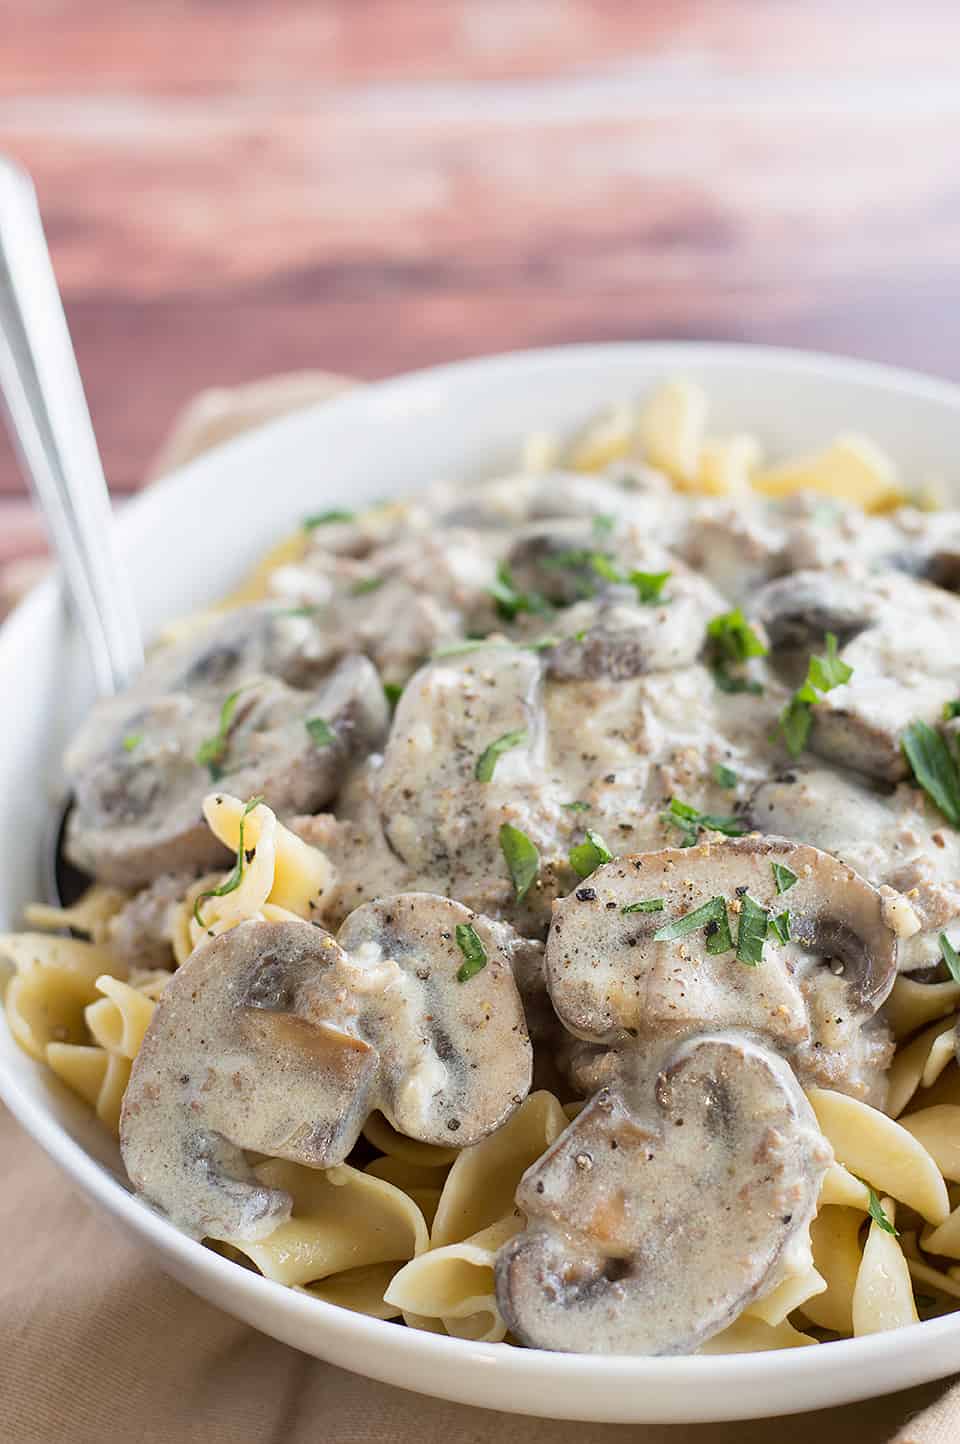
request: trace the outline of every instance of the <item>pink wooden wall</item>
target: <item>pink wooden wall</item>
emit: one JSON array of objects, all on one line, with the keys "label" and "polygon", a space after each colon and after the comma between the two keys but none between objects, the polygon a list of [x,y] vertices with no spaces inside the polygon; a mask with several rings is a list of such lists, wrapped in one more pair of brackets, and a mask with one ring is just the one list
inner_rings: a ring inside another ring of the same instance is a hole
[{"label": "pink wooden wall", "polygon": [[[960,6],[953,0],[395,0],[152,0],[0,0],[0,145],[34,171],[109,474],[117,491],[134,488],[177,407],[197,389],[290,368],[322,367],[371,376],[483,351],[566,340],[662,336],[748,338],[848,351],[960,376]],[[0,452],[0,559],[40,548],[40,536],[5,444]]]}]

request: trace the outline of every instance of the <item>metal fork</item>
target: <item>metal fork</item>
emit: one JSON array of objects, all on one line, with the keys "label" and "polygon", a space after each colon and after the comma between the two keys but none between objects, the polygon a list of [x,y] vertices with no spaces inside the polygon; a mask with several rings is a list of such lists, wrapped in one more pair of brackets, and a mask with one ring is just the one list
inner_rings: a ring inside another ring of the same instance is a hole
[{"label": "metal fork", "polygon": [[34,188],[26,171],[0,155],[0,381],[11,433],[26,477],[44,513],[50,537],[61,564],[73,610],[88,647],[98,694],[110,695],[129,683],[143,664],[143,650],[132,595],[115,551],[110,504],[102,465],[44,233]]}]

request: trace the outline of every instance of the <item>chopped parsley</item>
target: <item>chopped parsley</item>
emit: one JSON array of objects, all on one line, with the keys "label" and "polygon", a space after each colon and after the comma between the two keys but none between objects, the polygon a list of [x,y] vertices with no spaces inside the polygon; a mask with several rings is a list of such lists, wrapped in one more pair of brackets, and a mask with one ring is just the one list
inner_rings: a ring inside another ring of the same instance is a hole
[{"label": "chopped parsley", "polygon": [[244,689],[240,688],[230,693],[222,705],[220,713],[217,732],[202,742],[195,756],[195,762],[208,768],[212,780],[217,781],[223,776],[223,763],[229,746],[229,734],[239,697]]},{"label": "chopped parsley", "polygon": [[945,934],[941,933],[938,940],[941,951],[942,958],[954,982],[960,983],[960,956]]},{"label": "chopped parsley", "polygon": [[585,841],[571,848],[568,855],[570,864],[581,878],[587,877],[601,865],[612,860],[613,856],[600,836],[594,831],[587,829]]},{"label": "chopped parsley", "polygon": [[736,817],[706,814],[674,797],[670,802],[668,809],[661,814],[661,820],[672,824],[680,829],[682,835],[680,847],[688,847],[695,844],[700,830],[704,829],[721,832],[728,836],[742,836],[747,830]]},{"label": "chopped parsley", "polygon": [[537,592],[522,593],[515,587],[511,571],[507,564],[501,561],[497,566],[495,583],[489,590],[489,594],[493,597],[498,613],[504,620],[513,621],[519,613],[547,613],[552,610],[550,603]]},{"label": "chopped parsley", "polygon": [[384,682],[383,687],[384,694],[388,703],[394,707],[399,700],[404,690],[403,684],[392,682]]},{"label": "chopped parsley", "polygon": [[784,894],[797,883],[798,877],[789,867],[774,861],[771,865],[776,888],[778,894]]},{"label": "chopped parsley", "polygon": [[486,784],[492,780],[498,760],[503,753],[516,747],[526,745],[528,738],[527,729],[517,729],[506,733],[488,745],[477,760],[474,773],[475,779]]},{"label": "chopped parsley", "polygon": [[826,633],[826,655],[811,654],[806,680],[782,710],[779,721],[785,743],[792,756],[797,756],[806,747],[813,721],[812,707],[821,700],[823,694],[848,681],[853,674],[853,668],[837,656],[837,637],[832,633]]},{"label": "chopped parsley", "polygon": [[589,557],[590,564],[595,573],[605,580],[615,583],[622,583],[625,579],[619,569],[607,554],[601,553],[594,553]]},{"label": "chopped parsley", "polygon": [[943,710],[943,716],[944,720],[950,720],[960,716],[960,699],[946,701]]},{"label": "chopped parsley", "polygon": [[331,745],[336,739],[336,734],[325,719],[318,717],[305,719],[305,728],[317,747],[325,747]]},{"label": "chopped parsley", "polygon": [[768,933],[781,943],[786,944],[791,940],[790,919],[789,911],[785,911],[769,918]]},{"label": "chopped parsley", "polygon": [[708,951],[719,952],[724,950],[715,939],[728,939],[727,948],[732,947],[726,903],[723,897],[715,896],[698,908],[673,922],[665,925],[653,935],[653,941],[657,942],[677,940],[701,929],[709,929],[707,941]]},{"label": "chopped parsley", "polygon": [[455,929],[456,942],[465,960],[458,970],[456,976],[457,982],[464,983],[481,971],[487,964],[487,953],[479,936],[470,924],[458,924]]},{"label": "chopped parsley", "polygon": [[355,513],[348,510],[332,509],[327,511],[307,516],[302,523],[304,529],[310,531],[324,525],[336,523],[346,523],[354,520]]},{"label": "chopped parsley", "polygon": [[467,654],[490,647],[504,648],[513,644],[502,641],[493,641],[483,638],[470,638],[443,645],[435,649],[431,655],[431,660],[438,660],[463,654]]},{"label": "chopped parsley", "polygon": [[[570,568],[583,569],[589,567],[598,577],[615,584],[629,584],[634,587],[639,603],[646,605],[657,605],[662,599],[661,593],[666,582],[672,574],[669,570],[659,573],[648,572],[635,569],[626,574],[621,571],[610,553],[594,551],[583,548],[569,548],[544,559],[544,565],[553,568]],[[593,588],[588,588],[585,595],[593,595]]]},{"label": "chopped parsley", "polygon": [[672,574],[669,570],[657,573],[643,571],[634,569],[629,574],[628,579],[636,592],[638,601],[643,605],[656,605],[663,600],[662,593],[665,584]]},{"label": "chopped parsley", "polygon": [[738,960],[749,966],[757,966],[762,962],[763,946],[767,933],[769,918],[769,912],[747,894],[740,899],[740,907],[736,954]]},{"label": "chopped parsley", "polygon": [[562,804],[563,809],[572,812],[581,812],[591,810],[591,804],[587,802],[579,800],[576,800]]},{"label": "chopped parsley", "polygon": [[719,690],[731,693],[747,692],[759,695],[764,690],[760,684],[743,676],[741,672],[732,672],[731,667],[741,668],[750,658],[768,655],[768,649],[746,619],[741,608],[717,615],[707,624],[707,647],[714,679]]},{"label": "chopped parsley", "polygon": [[125,751],[130,752],[134,751],[144,740],[144,733],[132,733],[125,736],[122,741],[122,745]]},{"label": "chopped parsley", "polygon": [[916,780],[952,825],[960,828],[960,777],[955,759],[944,737],[925,722],[919,720],[907,726],[902,739],[902,748]]},{"label": "chopped parsley", "polygon": [[720,763],[715,763],[712,769],[712,776],[715,782],[721,787],[725,789],[732,789],[736,787],[738,783],[738,774],[733,770],[724,764]]},{"label": "chopped parsley", "polygon": [[350,590],[350,595],[355,596],[364,595],[378,590],[384,583],[385,578],[376,576],[358,580],[351,585]]},{"label": "chopped parsley", "polygon": [[237,855],[233,870],[219,887],[201,892],[195,900],[193,911],[194,918],[201,929],[207,926],[200,915],[200,905],[210,898],[222,897],[238,889],[242,880],[246,857],[244,845],[245,821],[249,813],[264,801],[263,797],[258,795],[248,800],[244,806],[240,817]]},{"label": "chopped parsley", "polygon": [[873,1188],[867,1184],[868,1196],[868,1211],[871,1218],[881,1230],[898,1238],[899,1232],[887,1216],[883,1208],[879,1197]]},{"label": "chopped parsley", "polygon": [[499,841],[513,884],[517,901],[522,902],[539,871],[540,858],[538,850],[530,838],[523,832],[511,824],[503,823],[499,832]]},{"label": "chopped parsley", "polygon": [[622,914],[639,913],[649,913],[664,911],[664,902],[663,898],[651,898],[623,906],[620,910]]}]

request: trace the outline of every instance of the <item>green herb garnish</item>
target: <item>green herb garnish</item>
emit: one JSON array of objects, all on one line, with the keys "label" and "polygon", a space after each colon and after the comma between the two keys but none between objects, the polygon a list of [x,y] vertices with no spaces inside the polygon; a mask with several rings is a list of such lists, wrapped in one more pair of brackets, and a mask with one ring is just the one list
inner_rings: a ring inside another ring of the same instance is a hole
[{"label": "green herb garnish", "polygon": [[518,591],[514,584],[511,571],[505,562],[499,562],[496,571],[496,581],[489,591],[494,600],[498,614],[506,620],[514,620],[519,613],[548,613],[553,610],[550,605],[539,593],[533,592],[526,593]]},{"label": "green herb garnish", "polygon": [[134,751],[144,740],[144,733],[134,733],[125,735],[122,741],[122,745],[125,751],[130,752]]},{"label": "green herb garnish", "polygon": [[326,747],[336,741],[336,734],[325,719],[318,717],[305,719],[305,727],[311,738],[317,747]]},{"label": "green herb garnish", "polygon": [[899,1237],[899,1231],[888,1218],[883,1208],[879,1197],[875,1191],[870,1185],[866,1184],[868,1191],[868,1211],[871,1218],[881,1230],[896,1237]]},{"label": "green herb garnish", "polygon": [[764,689],[760,684],[730,670],[731,666],[741,666],[751,658],[767,655],[768,649],[746,619],[740,607],[727,612],[719,614],[708,623],[706,631],[711,665],[716,685],[720,690],[730,693],[747,692],[760,695]]},{"label": "green herb garnish", "polygon": [[355,596],[364,595],[378,590],[383,584],[385,579],[382,577],[372,577],[358,580],[351,585],[350,590],[350,595]]},{"label": "green herb garnish", "polygon": [[672,574],[669,570],[657,573],[633,569],[627,578],[636,591],[638,601],[643,605],[656,605],[663,600],[662,593],[665,584]]},{"label": "green herb garnish", "polygon": [[902,748],[916,780],[954,827],[960,827],[960,778],[955,760],[943,736],[922,720],[908,725],[902,739]]},{"label": "green herb garnish", "polygon": [[623,574],[608,555],[603,553],[592,553],[589,558],[590,564],[595,573],[605,580],[615,583],[622,583],[625,579]]},{"label": "green herb garnish", "polygon": [[853,673],[853,668],[841,659],[837,653],[837,637],[832,633],[826,633],[826,656],[812,655],[809,661],[807,682],[821,692],[827,692],[849,680]]},{"label": "green herb garnish", "polygon": [[200,915],[200,905],[210,898],[222,897],[238,889],[242,880],[246,858],[244,843],[245,820],[249,813],[264,801],[263,796],[255,796],[247,801],[243,808],[239,823],[238,848],[234,868],[225,880],[219,887],[201,892],[195,900],[193,911],[193,915],[198,925],[202,928],[206,926]]},{"label": "green herb garnish", "polygon": [[781,943],[785,944],[791,941],[790,916],[788,910],[769,918],[768,933]]},{"label": "green herb garnish", "polygon": [[487,953],[479,936],[470,924],[458,924],[455,929],[456,942],[465,959],[455,975],[459,983],[467,982],[487,965]]},{"label": "green herb garnish", "polygon": [[738,783],[738,774],[724,764],[720,763],[715,763],[712,769],[712,775],[715,782],[724,789],[732,789],[736,787]]},{"label": "green herb garnish", "polygon": [[512,643],[479,639],[467,639],[443,645],[435,649],[431,655],[431,660],[437,660],[481,650],[489,647],[504,648],[512,645]]},{"label": "green herb garnish", "polygon": [[594,831],[587,829],[585,841],[571,848],[568,855],[570,864],[581,878],[587,877],[599,866],[612,860],[613,856],[600,836]]},{"label": "green herb garnish", "polygon": [[562,804],[563,809],[573,812],[581,812],[591,810],[591,804],[587,802],[579,800],[576,800]]},{"label": "green herb garnish", "polygon": [[954,982],[960,983],[960,956],[945,934],[941,933],[938,940],[942,958]]},{"label": "green herb garnish", "polygon": [[486,783],[492,781],[498,760],[503,753],[516,747],[526,745],[528,738],[527,729],[517,729],[506,733],[488,745],[477,760],[474,773],[476,780]]},{"label": "green herb garnish", "polygon": [[516,899],[519,903],[523,900],[536,877],[539,869],[540,859],[538,850],[530,838],[523,831],[508,823],[503,823],[499,831],[499,841],[514,887]]},{"label": "green herb garnish", "polygon": [[344,523],[354,521],[355,513],[348,510],[333,509],[324,512],[307,516],[302,523],[304,529],[310,531],[320,526],[335,523]]},{"label": "green herb garnish", "polygon": [[813,721],[812,707],[821,700],[823,694],[848,681],[853,674],[853,668],[837,656],[837,637],[832,633],[826,633],[826,655],[812,654],[809,660],[806,680],[794,694],[781,713],[779,720],[785,743],[791,755],[796,756],[806,747]]},{"label": "green herb garnish", "polygon": [[944,720],[950,720],[960,716],[960,699],[946,701],[943,710],[943,716]]},{"label": "green herb garnish", "polygon": [[384,682],[383,687],[384,694],[388,702],[391,706],[395,706],[402,694],[404,689],[402,684],[391,682]]},{"label": "green herb garnish", "polygon": [[664,902],[663,898],[652,898],[633,903],[622,907],[620,910],[622,914],[639,913],[650,913],[664,911]]},{"label": "green herb garnish", "polygon": [[738,960],[749,966],[757,966],[762,962],[763,946],[767,933],[769,918],[769,913],[746,893],[741,899],[736,950]]},{"label": "green herb garnish", "polygon": [[736,817],[708,814],[702,812],[678,799],[672,798],[667,811],[661,813],[661,819],[678,827],[682,833],[681,847],[688,847],[694,845],[701,829],[717,831],[729,836],[742,836],[747,830]]},{"label": "green herb garnish", "polygon": [[729,662],[744,662],[750,658],[768,655],[768,649],[746,619],[741,608],[737,607],[731,611],[717,615],[707,625],[707,635],[717,656]]},{"label": "green herb garnish", "polygon": [[230,693],[221,706],[217,733],[202,742],[195,756],[195,761],[209,769],[212,780],[217,781],[223,776],[223,764],[229,744],[229,733],[239,697],[244,689],[240,688]]},{"label": "green herb garnish", "polygon": [[771,865],[776,888],[778,894],[784,894],[797,883],[798,877],[789,867],[774,861]]},{"label": "green herb garnish", "polygon": [[616,517],[608,514],[596,514],[592,520],[592,529],[595,536],[599,537],[606,536],[612,533],[616,525]]},{"label": "green herb garnish", "polygon": [[707,939],[707,952],[722,952],[718,944],[710,948],[710,942],[718,936],[728,939],[728,947],[732,947],[734,942],[730,938],[730,925],[725,900],[721,898],[710,898],[710,902],[705,902],[684,917],[678,917],[676,923],[667,923],[654,934],[654,943],[672,943],[678,937],[687,937],[705,927],[710,927],[710,935]]}]

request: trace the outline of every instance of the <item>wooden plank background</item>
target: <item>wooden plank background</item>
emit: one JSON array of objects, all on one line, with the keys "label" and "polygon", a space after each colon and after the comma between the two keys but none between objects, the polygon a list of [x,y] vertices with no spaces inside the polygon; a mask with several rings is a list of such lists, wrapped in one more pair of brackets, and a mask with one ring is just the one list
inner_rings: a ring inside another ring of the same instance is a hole
[{"label": "wooden plank background", "polygon": [[[960,7],[955,0],[446,0],[168,0],[148,6],[113,0],[0,0],[0,146],[33,170],[110,479],[118,492],[134,488],[178,407],[198,389],[285,369],[320,367],[370,376],[486,351],[569,340],[668,336],[767,340],[851,352],[960,376]],[[0,454],[0,559],[40,550],[43,541],[5,443]]]}]

